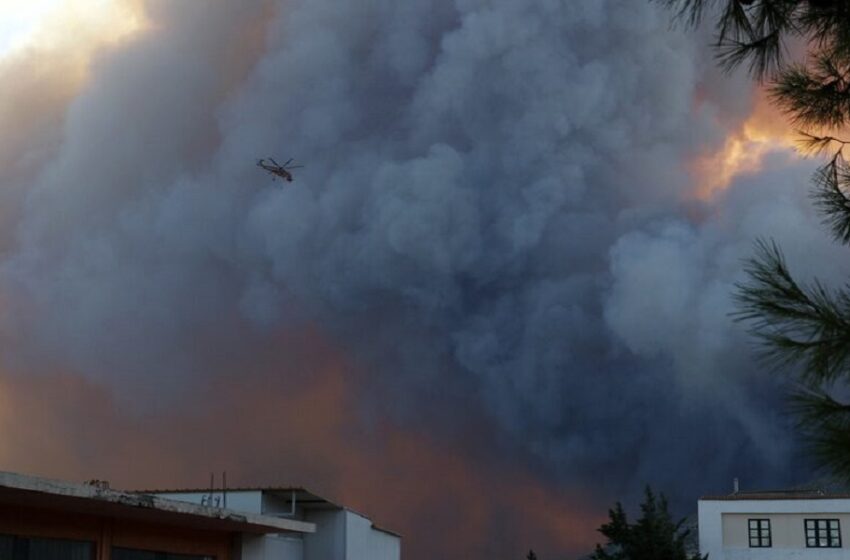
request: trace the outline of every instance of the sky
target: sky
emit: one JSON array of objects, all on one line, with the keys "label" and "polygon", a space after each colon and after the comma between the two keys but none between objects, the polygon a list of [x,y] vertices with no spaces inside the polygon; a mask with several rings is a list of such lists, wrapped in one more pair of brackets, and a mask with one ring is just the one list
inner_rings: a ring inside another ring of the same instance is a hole
[{"label": "sky", "polygon": [[[0,4],[0,332],[0,468],[72,480],[106,479],[119,489],[206,485],[211,471],[227,471],[230,484],[303,485],[351,506],[403,535],[405,559],[520,557],[533,547],[541,558],[576,557],[592,550],[608,509],[617,499],[634,509],[646,483],[667,494],[679,515],[693,513],[699,495],[727,492],[736,476],[745,490],[802,485],[813,477],[782,404],[787,378],[760,365],[745,326],[732,320],[734,287],[757,238],[775,238],[800,277],[837,281],[849,272],[809,203],[807,182],[818,162],[797,155],[789,126],[747,75],[718,72],[710,50],[711,30],[671,27],[669,14],[646,0],[252,0],[212,2],[77,0]],[[298,160],[295,182],[282,184],[255,166],[261,157]]]}]

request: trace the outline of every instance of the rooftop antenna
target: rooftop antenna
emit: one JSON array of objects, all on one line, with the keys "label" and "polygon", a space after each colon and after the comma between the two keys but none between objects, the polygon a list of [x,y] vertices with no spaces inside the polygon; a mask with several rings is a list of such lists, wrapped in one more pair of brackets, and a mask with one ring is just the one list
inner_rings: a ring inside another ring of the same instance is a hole
[{"label": "rooftop antenna", "polygon": [[201,501],[201,505],[210,506],[208,507],[213,507],[213,498],[214,494],[215,476],[213,471],[210,475],[210,480],[209,493],[203,496]]},{"label": "rooftop antenna", "polygon": [[225,469],[222,474],[222,494],[223,508],[227,508],[227,474]]}]

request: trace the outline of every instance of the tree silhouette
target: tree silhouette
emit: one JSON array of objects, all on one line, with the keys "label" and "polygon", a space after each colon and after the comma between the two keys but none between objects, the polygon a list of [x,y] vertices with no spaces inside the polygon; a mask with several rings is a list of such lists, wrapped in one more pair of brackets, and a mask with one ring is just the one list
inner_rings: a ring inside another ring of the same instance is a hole
[{"label": "tree silhouette", "polygon": [[708,557],[686,551],[690,531],[683,528],[684,519],[673,523],[665,497],[660,493],[657,497],[647,486],[644,501],[640,506],[641,515],[635,523],[629,523],[621,503],[617,503],[609,512],[609,522],[600,526],[599,531],[609,540],[604,546],[597,544],[591,560],[704,560]]}]

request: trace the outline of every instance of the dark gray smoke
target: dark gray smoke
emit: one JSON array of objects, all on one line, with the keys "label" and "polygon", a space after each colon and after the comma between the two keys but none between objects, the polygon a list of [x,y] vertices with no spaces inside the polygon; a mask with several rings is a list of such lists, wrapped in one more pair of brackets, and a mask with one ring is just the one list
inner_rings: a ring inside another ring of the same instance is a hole
[{"label": "dark gray smoke", "polygon": [[[708,203],[694,202],[695,180],[688,166],[698,155],[714,151],[751,108],[751,86],[744,76],[717,76],[704,34],[670,29],[668,15],[644,0],[361,0],[283,0],[276,2],[151,2],[151,30],[96,59],[85,88],[70,101],[42,166],[0,180],[26,192],[9,221],[14,232],[1,267],[6,361],[18,368],[57,366],[146,392],[148,402],[198,382],[213,362],[274,342],[277,329],[319,326],[360,362],[364,408],[388,411],[411,425],[448,434],[472,412],[486,418],[491,438],[551,479],[572,485],[596,485],[605,499],[631,495],[650,481],[689,505],[701,493],[721,490],[732,475],[779,485],[796,476],[789,430],[778,406],[778,382],[756,366],[742,328],[730,320],[732,288],[755,236],[777,236],[790,251],[793,263],[813,269],[836,258],[806,200],[805,183],[812,166],[779,155],[768,160],[765,173],[744,178]],[[269,155],[306,164],[292,184],[275,183],[253,163]]]}]

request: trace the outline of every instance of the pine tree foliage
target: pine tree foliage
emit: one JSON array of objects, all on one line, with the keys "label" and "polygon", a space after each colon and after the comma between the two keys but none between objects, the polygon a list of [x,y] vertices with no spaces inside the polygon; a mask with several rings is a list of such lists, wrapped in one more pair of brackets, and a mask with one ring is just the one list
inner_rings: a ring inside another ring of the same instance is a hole
[{"label": "pine tree foliage", "polygon": [[[850,0],[658,0],[690,23],[697,24],[708,13],[716,16],[717,37],[716,48],[721,65],[729,70],[745,64],[759,80],[769,79],[771,95],[798,126],[840,128],[850,124],[850,20]],[[804,62],[788,62],[788,45],[798,43],[808,44]]]},{"label": "pine tree foliage", "polygon": [[630,523],[622,506],[619,502],[609,512],[609,522],[601,526],[599,530],[609,541],[605,546],[597,544],[591,560],[703,560],[707,558],[694,553],[689,553],[687,545],[690,534],[689,530],[683,528],[684,520],[674,522],[669,512],[667,502],[663,494],[656,495],[647,486],[644,502],[640,505],[641,515],[635,523]]},{"label": "pine tree foliage", "polygon": [[[724,67],[730,69],[746,63],[751,71],[759,78],[782,72],[783,62],[787,54],[789,42],[805,40],[814,59],[826,61],[830,69],[846,68],[850,49],[850,36],[846,23],[850,15],[850,3],[846,0],[658,0],[691,24],[697,24],[707,15],[716,16],[718,54]],[[824,75],[806,70],[805,75],[815,78],[814,82],[827,86],[838,74],[828,71]],[[844,84],[843,78],[840,83],[833,84],[838,92]]]},{"label": "pine tree foliage", "polygon": [[[692,25],[708,17],[716,18],[717,41],[715,45],[721,66],[730,69],[744,64],[757,79],[766,81],[772,100],[787,113],[793,124],[802,129],[800,147],[825,159],[813,178],[812,200],[836,241],[850,247],[850,164],[845,157],[850,141],[846,129],[850,128],[850,0],[658,0]],[[850,387],[850,282],[832,290],[816,280],[805,286],[794,278],[777,244],[761,240],[746,267],[747,279],[737,289],[738,319],[748,323],[753,333],[763,342],[764,356],[776,366],[793,366],[801,382],[790,401],[818,464],[850,483],[850,405],[838,396]],[[804,56],[789,61],[790,44],[803,46]]]},{"label": "pine tree foliage", "polygon": [[781,252],[774,242],[758,241],[756,252],[747,265],[749,282],[740,285],[737,297],[739,305],[739,318],[750,322],[754,333],[765,342],[765,357],[779,365],[801,365],[802,380],[808,384],[831,383],[843,374],[850,359],[850,295],[845,289],[832,293],[817,280],[810,286],[801,286],[792,276]]},{"label": "pine tree foliage", "polygon": [[[850,188],[850,167],[839,149],[833,156],[828,163],[819,169],[813,180],[815,188],[812,195],[816,205],[824,218],[824,223],[832,232],[835,240],[846,245],[850,243],[850,199],[846,194]],[[820,143],[826,138],[832,143],[832,137],[822,137],[817,139]]]},{"label": "pine tree foliage", "polygon": [[819,388],[799,389],[792,399],[793,406],[802,426],[810,433],[810,449],[819,460],[820,464],[836,475],[838,480],[846,482],[850,480],[850,409],[850,405],[839,402],[825,391]]}]

